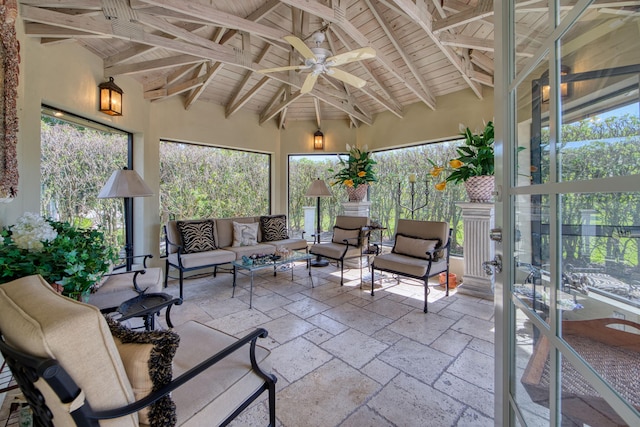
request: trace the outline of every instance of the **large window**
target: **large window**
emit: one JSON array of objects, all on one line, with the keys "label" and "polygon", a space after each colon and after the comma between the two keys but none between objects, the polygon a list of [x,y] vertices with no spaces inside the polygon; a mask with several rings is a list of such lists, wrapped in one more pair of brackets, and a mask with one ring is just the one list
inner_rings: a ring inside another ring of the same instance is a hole
[{"label": "large window", "polygon": [[[456,157],[455,150],[461,141],[449,141],[376,152],[373,157],[377,161],[376,170],[380,181],[370,186],[368,199],[372,202],[370,214],[371,218],[378,220],[388,230],[382,239],[389,242],[394,235],[397,219],[402,218],[425,220],[447,221],[454,230],[452,246],[452,253],[462,254],[463,230],[460,209],[456,207],[456,202],[467,200],[463,186],[449,185],[445,191],[437,191],[434,187],[435,182],[429,173],[432,167],[429,159],[438,164],[444,164],[448,159]],[[314,207],[318,201],[304,196],[311,181],[317,178],[324,179],[328,184],[332,182],[330,169],[334,168],[338,162],[337,156],[317,155],[290,155],[289,160],[289,208],[290,226],[295,230],[305,229],[304,206]],[[341,187],[335,186],[332,190],[332,197],[321,198],[322,230],[330,232],[335,216],[343,213],[341,203],[348,201],[347,193]],[[409,182],[409,174],[415,174],[417,178],[411,195],[412,186]]]},{"label": "large window", "polygon": [[161,222],[165,224],[168,220],[179,219],[212,218],[266,215],[270,213],[270,172],[271,156],[268,154],[169,141],[160,141],[160,198]]},{"label": "large window", "polygon": [[128,133],[87,120],[47,106],[43,106],[41,120],[41,214],[59,221],[66,221],[84,227],[101,227],[105,233],[109,242],[116,247],[124,247],[123,199],[97,199],[100,190],[114,171],[130,165],[129,153],[132,137]]}]

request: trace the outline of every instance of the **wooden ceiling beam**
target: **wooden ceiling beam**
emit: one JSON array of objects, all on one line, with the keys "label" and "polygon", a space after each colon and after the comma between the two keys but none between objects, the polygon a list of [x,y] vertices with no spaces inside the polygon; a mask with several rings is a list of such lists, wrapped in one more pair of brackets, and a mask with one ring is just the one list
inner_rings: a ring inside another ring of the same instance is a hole
[{"label": "wooden ceiling beam", "polygon": [[143,62],[105,67],[105,77],[147,72],[188,64],[193,64],[201,62],[202,58],[190,55],[179,55],[155,60],[143,61]]},{"label": "wooden ceiling beam", "polygon": [[88,10],[101,11],[103,6],[101,0],[21,0],[20,3],[36,7],[51,8],[59,8],[82,9]]},{"label": "wooden ceiling beam", "polygon": [[286,95],[285,99],[274,105],[269,109],[264,111],[260,114],[259,123],[261,125],[274,117],[279,113],[285,108],[295,101],[300,98],[304,94],[301,94],[299,90],[294,93],[288,94],[287,95],[285,90]]},{"label": "wooden ceiling beam", "polygon": [[494,15],[493,0],[484,0],[479,2],[476,6],[451,15],[443,19],[435,20],[432,28],[434,33],[452,29],[484,18]]},{"label": "wooden ceiling beam", "polygon": [[424,0],[416,0],[416,4],[411,0],[393,0],[430,38],[433,42],[443,53],[450,62],[458,71],[462,77],[478,98],[482,99],[482,88],[478,83],[474,81],[466,74],[464,65],[458,56],[450,49],[442,44],[439,38],[432,30],[432,24],[433,18],[428,10]]},{"label": "wooden ceiling beam", "polygon": [[206,88],[209,83],[214,79],[216,75],[224,66],[224,64],[217,62],[213,63],[208,61],[202,84],[198,87],[194,88],[190,94],[187,97],[184,104],[185,110],[188,110],[202,94]]},{"label": "wooden ceiling beam", "polygon": [[362,47],[370,46],[371,42],[350,22],[346,18],[346,14],[342,5],[333,7],[335,8],[328,7],[318,2],[306,0],[280,0],[280,2],[299,9],[323,19],[340,27]]},{"label": "wooden ceiling beam", "polygon": [[186,2],[182,0],[141,0],[142,2],[161,7],[205,20],[214,24],[252,33],[265,38],[279,40],[288,34],[286,32],[224,12],[210,6],[195,2]]},{"label": "wooden ceiling beam", "polygon": [[260,80],[235,103],[231,107],[226,110],[226,119],[238,111],[263,87],[270,81],[269,77],[265,77]]},{"label": "wooden ceiling beam", "polygon": [[411,73],[418,83],[424,92],[433,102],[425,104],[432,109],[435,110],[435,97],[431,89],[423,78],[422,74],[402,45],[399,41],[396,33],[384,17],[379,7],[369,0],[364,0],[374,17],[409,69]]},{"label": "wooden ceiling beam", "polygon": [[25,29],[25,35],[31,37],[54,38],[103,38],[108,37],[91,33],[63,28],[50,25],[33,23],[26,23],[24,27]]},{"label": "wooden ceiling beam", "polygon": [[485,39],[455,34],[444,33],[440,35],[440,40],[443,46],[452,46],[461,47],[469,49],[475,49],[485,51],[494,51],[494,41],[490,39]]},{"label": "wooden ceiling beam", "polygon": [[316,123],[319,130],[321,127],[321,112],[319,100],[317,98],[313,98],[314,107],[315,113]]},{"label": "wooden ceiling beam", "polygon": [[176,38],[208,48],[209,48],[218,44],[206,38],[200,36],[192,32],[172,24],[165,19],[144,13],[138,12],[137,17],[138,22],[167,34],[174,36]]},{"label": "wooden ceiling beam", "polygon": [[473,50],[470,56],[472,63],[481,69],[493,75],[494,73],[494,63],[492,59],[482,52]]}]

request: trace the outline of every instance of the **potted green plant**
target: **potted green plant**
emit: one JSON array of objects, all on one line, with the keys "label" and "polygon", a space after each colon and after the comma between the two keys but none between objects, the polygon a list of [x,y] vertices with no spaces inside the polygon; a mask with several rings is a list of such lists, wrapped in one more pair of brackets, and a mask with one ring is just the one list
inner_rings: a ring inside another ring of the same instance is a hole
[{"label": "potted green plant", "polygon": [[93,229],[77,227],[65,222],[54,221],[33,213],[26,213],[13,225],[4,227],[0,233],[0,283],[4,283],[18,278],[34,274],[39,274],[52,285],[56,284],[62,287],[63,294],[76,299],[85,294],[107,273],[117,258],[117,251],[106,243],[104,233],[98,229]]},{"label": "potted green plant", "polygon": [[341,169],[335,172],[333,168],[328,171],[335,174],[331,177],[335,180],[330,185],[343,185],[346,189],[349,196],[349,201],[362,201],[366,196],[368,185],[372,182],[377,182],[377,177],[373,167],[377,162],[373,160],[366,144],[362,149],[356,147],[352,147],[347,143],[346,148],[349,153],[347,161],[338,156]]},{"label": "potted green plant", "polygon": [[489,202],[494,188],[494,124],[490,120],[485,126],[484,130],[480,133],[474,133],[467,127],[461,126],[462,135],[465,139],[465,145],[457,147],[458,157],[449,161],[447,166],[440,166],[429,160],[433,167],[430,173],[434,178],[443,177],[434,187],[442,192],[446,187],[447,183],[451,182],[455,184],[464,183],[471,202]]}]

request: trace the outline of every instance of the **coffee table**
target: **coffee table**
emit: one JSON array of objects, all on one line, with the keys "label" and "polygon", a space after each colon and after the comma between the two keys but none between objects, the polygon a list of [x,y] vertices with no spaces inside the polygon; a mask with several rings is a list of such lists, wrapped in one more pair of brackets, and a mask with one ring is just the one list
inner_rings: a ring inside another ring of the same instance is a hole
[{"label": "coffee table", "polygon": [[[277,274],[277,268],[290,264],[291,275],[293,280],[294,276],[293,273],[294,263],[301,261],[308,261],[314,258],[314,256],[302,251],[294,251],[288,256],[281,258],[267,258],[263,263],[255,264],[244,264],[242,260],[237,260],[232,262],[233,268],[233,285],[232,298],[235,294],[236,281],[238,271],[242,274],[250,277],[250,308],[252,308],[252,297],[254,273],[267,268],[273,268],[274,276]],[[311,269],[309,267],[309,277],[311,281],[312,288],[314,287],[313,280],[311,273]]]}]

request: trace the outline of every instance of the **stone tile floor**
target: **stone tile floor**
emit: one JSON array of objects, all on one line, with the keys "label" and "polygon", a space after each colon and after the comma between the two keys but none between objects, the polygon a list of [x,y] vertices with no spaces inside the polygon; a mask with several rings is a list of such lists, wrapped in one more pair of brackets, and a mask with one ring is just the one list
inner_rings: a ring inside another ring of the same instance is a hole
[{"label": "stone tile floor", "polygon": [[[494,400],[494,318],[492,302],[450,292],[449,298],[434,282],[429,299],[429,314],[422,313],[424,289],[418,281],[403,280],[399,283],[389,275],[377,278],[375,297],[370,296],[370,282],[365,268],[365,284],[361,290],[359,269],[345,270],[345,285],[340,287],[340,270],[333,266],[312,269],[313,289],[304,264],[298,263],[292,280],[290,271],[279,273],[276,278],[268,268],[258,273],[254,281],[253,308],[249,309],[249,278],[239,276],[235,297],[232,299],[232,275],[220,272],[215,279],[210,275],[185,280],[185,303],[172,309],[171,317],[175,326],[193,319],[239,337],[256,327],[266,327],[270,336],[258,342],[272,351],[271,361],[277,379],[277,410],[278,426],[292,427],[339,426],[362,427],[411,426],[493,426]],[[251,406],[233,422],[231,426],[266,426],[268,418],[267,407],[263,398]],[[170,278],[167,292],[177,296],[179,289],[177,280]],[[8,420],[0,413],[0,425],[17,425],[17,419]],[[163,315],[157,323],[166,327]],[[1,412],[8,412],[6,401]]]},{"label": "stone tile floor", "polygon": [[[494,315],[492,302],[451,292],[449,297],[434,282],[429,299],[429,314],[422,313],[424,289],[417,281],[403,280],[399,283],[388,274],[377,280],[375,297],[370,295],[370,281],[366,277],[364,287],[360,289],[360,270],[345,270],[345,285],[340,287],[340,270],[333,266],[312,269],[314,289],[303,264],[297,264],[292,281],[290,272],[280,273],[276,277],[267,269],[258,273],[254,281],[253,308],[249,309],[249,279],[239,276],[235,297],[231,299],[232,277],[227,273],[185,280],[185,303],[172,309],[172,321],[177,324],[194,319],[238,337],[256,327],[265,327],[270,335],[259,344],[272,350],[272,363],[277,382],[277,418],[280,426],[493,426],[494,400]],[[267,424],[267,408],[264,399],[248,409],[233,422],[232,426],[262,426]],[[178,296],[178,282],[170,279],[167,292]]]}]

